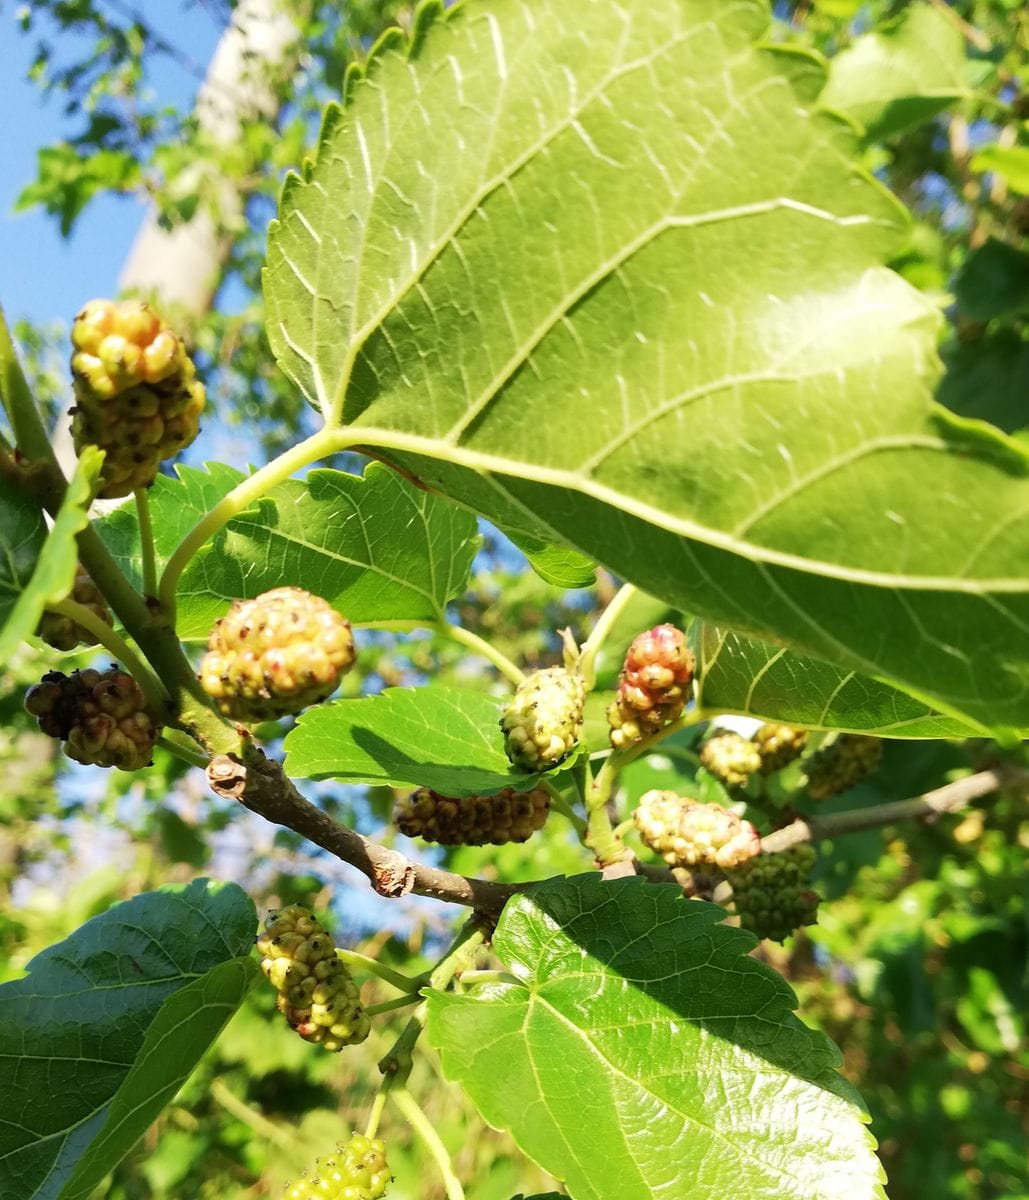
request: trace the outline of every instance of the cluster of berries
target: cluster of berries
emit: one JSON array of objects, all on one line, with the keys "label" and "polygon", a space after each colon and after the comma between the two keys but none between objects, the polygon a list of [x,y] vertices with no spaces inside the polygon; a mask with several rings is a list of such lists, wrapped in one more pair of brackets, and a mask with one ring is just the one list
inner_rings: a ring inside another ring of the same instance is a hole
[{"label": "cluster of berries", "polygon": [[199,433],[199,418],[205,404],[205,393],[181,339],[144,302],[96,300],[89,302],[76,317],[71,336],[74,350],[71,361],[76,401],[71,429],[77,452],[90,444],[105,450],[101,498],[120,498],[154,482],[160,463],[190,444]]},{"label": "cluster of berries", "polygon": [[201,685],[222,713],[238,721],[250,723],[278,718],[322,701],[334,691],[344,673],[355,663],[356,653],[350,623],[321,598],[296,587],[280,587],[245,601],[235,601],[229,613],[215,624],[199,673]]},{"label": "cluster of berries", "polygon": [[363,1042],[368,1036],[370,1023],[360,1004],[357,987],[342,961],[337,956],[334,941],[309,910],[299,905],[292,905],[267,915],[265,932],[257,939],[257,949],[262,956],[261,969],[278,992],[277,1005],[291,1027],[306,1041],[319,1043],[327,1050],[337,1052],[347,1045]]},{"label": "cluster of berries", "polygon": [[113,666],[105,671],[77,670],[69,676],[57,671],[48,672],[38,684],[28,690],[25,700],[25,709],[37,719],[42,732],[63,742],[64,753],[77,762],[132,771],[150,765],[160,726],[150,710],[139,686],[131,676]]},{"label": "cluster of berries", "polygon": [[317,1160],[311,1174],[305,1172],[302,1178],[287,1188],[282,1200],[377,1200],[385,1194],[392,1177],[385,1156],[385,1147],[383,1141],[356,1134],[345,1144],[340,1144],[332,1157]]},{"label": "cluster of berries", "polygon": [[800,927],[815,924],[820,896],[809,886],[811,872],[816,860],[816,852],[808,842],[777,853],[763,854],[726,872],[733,889],[734,904],[742,926],[759,936],[781,942]]},{"label": "cluster of berries", "polygon": [[493,796],[446,797],[424,786],[396,802],[393,819],[400,832],[409,837],[419,837],[426,841],[446,845],[470,845],[523,843],[545,824],[549,811],[549,796],[542,787],[521,793],[508,786]]},{"label": "cluster of berries", "polygon": [[671,867],[690,867],[705,864],[724,869],[738,865],[760,853],[760,837],[752,824],[717,804],[706,804],[696,799],[682,796],[673,791],[653,789],[641,797],[633,819],[643,842],[661,856]]},{"label": "cluster of berries", "polygon": [[615,697],[607,711],[611,744],[617,750],[652,735],[683,713],[695,667],[695,660],[682,631],[669,624],[662,624],[640,634],[632,642],[626,654]]}]

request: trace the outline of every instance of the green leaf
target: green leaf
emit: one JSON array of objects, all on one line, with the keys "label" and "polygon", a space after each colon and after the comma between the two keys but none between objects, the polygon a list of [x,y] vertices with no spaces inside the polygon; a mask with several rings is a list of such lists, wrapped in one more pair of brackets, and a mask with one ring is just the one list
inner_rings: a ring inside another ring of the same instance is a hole
[{"label": "green leaf", "polygon": [[534,571],[547,583],[563,589],[590,587],[595,583],[595,567],[589,558],[570,548],[545,543],[528,535],[512,532],[507,535],[517,548],[525,555]]},{"label": "green leaf", "polygon": [[376,696],[355,700],[342,700],[307,711],[285,739],[286,769],[291,776],[315,779],[335,778],[354,783],[428,787],[450,796],[493,793],[507,786],[532,787],[538,776],[516,771],[507,759],[499,725],[500,707],[496,699],[467,689],[431,686],[415,689],[391,688]]},{"label": "green leaf", "polygon": [[1029,426],[1029,413],[1025,399],[1029,392],[1029,341],[1012,328],[998,328],[971,342],[953,342],[941,351],[947,370],[938,390],[938,400],[959,415],[988,421],[1010,434]]},{"label": "green leaf", "polygon": [[1012,191],[1022,195],[1029,195],[1029,145],[1003,146],[994,144],[981,147],[971,158],[970,167],[975,172],[992,172],[1001,176]]},{"label": "green leaf", "polygon": [[565,1183],[573,1200],[651,1200],[655,1195],[698,1200],[861,1200],[885,1197],[864,1111],[851,1087],[834,1072],[840,1057],[823,1035],[805,1028],[791,1012],[796,999],[780,976],[747,956],[754,939],[718,923],[725,913],[713,905],[683,899],[680,889],[629,878],[604,883],[596,873],[543,884],[506,905],[492,945],[517,982],[481,986],[473,996],[429,992],[429,1034],[448,1078],[464,1086],[490,1125],[510,1130],[523,1152]]},{"label": "green leaf", "polygon": [[870,139],[881,140],[905,128],[925,122],[966,93],[964,43],[960,32],[948,17],[924,2],[909,5],[893,23],[864,35],[832,59],[828,81],[820,100],[825,107],[849,114],[864,127]]},{"label": "green leaf", "polygon": [[86,447],[81,455],[51,530],[47,533],[41,510],[6,481],[0,479],[0,506],[3,516],[0,526],[0,540],[4,552],[0,559],[0,616],[7,617],[0,632],[0,661],[6,662],[17,647],[33,634],[47,605],[65,599],[72,590],[78,558],[77,535],[88,523],[88,511],[98,480],[104,454],[95,447]]},{"label": "green leaf", "polygon": [[138,896],[87,922],[64,941],[43,951],[28,963],[28,977],[0,986],[0,1087],[9,1113],[18,1113],[18,1120],[0,1123],[0,1195],[30,1197],[34,1200],[83,1200],[138,1139],[196,1065],[199,1058],[244,997],[256,974],[249,956],[257,923],[252,903],[237,885],[200,880]]},{"label": "green leaf", "polygon": [[205,635],[234,598],[249,598],[278,586],[301,586],[324,598],[356,624],[390,621],[442,621],[447,602],[464,590],[478,544],[477,523],[472,514],[411,484],[392,471],[373,462],[362,477],[334,470],[314,470],[302,481],[286,481],[247,512],[233,519],[213,544],[204,548],[186,570],[179,587],[180,636]]},{"label": "green leaf", "polygon": [[1029,725],[1029,545],[1025,451],[987,430],[953,420],[930,401],[938,313],[881,263],[898,247],[905,219],[897,203],[850,163],[850,134],[840,121],[807,108],[781,55],[751,44],[766,28],[763,4],[668,0],[627,8],[611,0],[468,1],[440,17],[437,5],[422,9],[410,53],[391,37],[325,120],[317,161],[285,185],[264,279],[272,346],[283,369],[307,398],[362,446],[495,521],[549,543],[568,545],[676,607],[901,686],[946,711],[993,725]]},{"label": "green leaf", "polygon": [[778,646],[703,622],[695,622],[690,634],[698,662],[697,704],[708,714],[732,713],[816,729],[841,730],[893,738],[947,738],[983,736],[982,729],[936,711],[888,684]]},{"label": "green leaf", "polygon": [[964,314],[980,321],[988,321],[998,316],[1029,311],[1029,255],[1026,251],[990,237],[984,244],[969,254],[955,281],[954,292],[959,306]]}]

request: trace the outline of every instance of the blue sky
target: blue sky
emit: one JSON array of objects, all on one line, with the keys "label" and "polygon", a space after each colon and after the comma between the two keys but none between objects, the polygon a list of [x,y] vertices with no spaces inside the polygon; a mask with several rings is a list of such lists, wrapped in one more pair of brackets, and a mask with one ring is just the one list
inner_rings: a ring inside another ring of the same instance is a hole
[{"label": "blue sky", "polygon": [[[44,102],[38,87],[26,78],[36,47],[37,33],[22,34],[18,21],[18,5],[0,0],[0,59],[4,66],[4,86],[0,93],[0,303],[11,321],[24,317],[41,323],[69,319],[87,298],[116,293],[118,273],[145,211],[136,199],[102,197],[91,202],[79,220],[70,239],[62,240],[55,220],[38,208],[20,214],[12,211],[20,190],[35,177],[37,149],[76,134],[85,122],[81,114],[64,115],[64,99],[56,95]],[[215,5],[194,4],[184,11],[179,0],[152,0],[140,9],[165,39],[182,48],[203,70],[220,36]],[[162,55],[156,61],[148,82],[161,103],[191,107],[199,81],[193,73]],[[88,42],[64,34],[54,40],[63,62],[88,48]]]}]

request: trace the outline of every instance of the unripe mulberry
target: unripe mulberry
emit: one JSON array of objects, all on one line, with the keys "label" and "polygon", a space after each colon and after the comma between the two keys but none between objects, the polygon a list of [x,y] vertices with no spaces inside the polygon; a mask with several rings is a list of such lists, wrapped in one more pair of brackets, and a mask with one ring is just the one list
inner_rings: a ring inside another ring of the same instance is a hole
[{"label": "unripe mulberry", "polygon": [[91,300],[78,315],[72,328],[72,365],[76,406],[73,410],[72,434],[77,452],[89,444],[105,450],[101,498],[118,498],[153,482],[161,462],[187,446],[196,438],[206,395],[181,339],[146,305],[138,301]]},{"label": "unripe mulberry", "polygon": [[214,625],[199,674],[201,685],[222,713],[241,722],[268,720],[295,713],[328,697],[357,658],[350,623],[324,600],[296,587],[281,587],[245,601],[236,601],[228,614]]},{"label": "unripe mulberry", "polygon": [[662,624],[635,637],[627,652],[615,697],[607,712],[612,746],[618,749],[650,736],[681,715],[686,703],[695,665],[694,657],[685,640],[685,633],[670,624]]},{"label": "unripe mulberry", "polygon": [[133,677],[113,667],[103,672],[91,669],[74,672],[69,676],[57,671],[48,672],[39,683],[28,690],[25,701],[26,710],[37,718],[41,731],[64,742],[63,749],[70,758],[81,763],[132,771],[150,765],[160,726],[148,709],[145,697]]},{"label": "unripe mulberry", "polygon": [[337,957],[335,943],[310,911],[299,905],[293,905],[267,915],[265,932],[257,939],[257,947],[262,956],[261,968],[278,992],[277,1005],[291,1027],[305,1040],[322,1044],[328,1050],[338,1052],[346,1045],[361,1043],[368,1037],[370,1023],[361,1006],[357,987],[342,961]]},{"label": "unripe mulberry", "polygon": [[[36,632],[44,642],[58,650],[69,651],[80,645],[88,646],[97,645],[96,638],[70,618],[54,612],[44,612]],[[98,619],[109,625],[113,624],[110,611],[102,595],[80,563],[77,567],[72,590],[69,598],[91,610]]]},{"label": "unripe mulberry", "polygon": [[512,763],[528,771],[543,771],[563,761],[575,747],[582,727],[585,687],[580,677],[560,666],[534,671],[523,680],[501,718],[501,726],[505,733],[505,749]]},{"label": "unripe mulberry", "polygon": [[716,803],[706,804],[693,798],[681,796],[672,791],[653,789],[642,796],[633,818],[642,840],[671,866],[684,867],[708,864],[724,869],[737,865],[757,855],[760,850],[760,837],[752,824]]},{"label": "unripe mulberry", "polygon": [[840,734],[832,741],[815,752],[804,762],[808,795],[815,801],[824,801],[851,788],[860,782],[875,769],[881,759],[882,745],[880,739],[854,734]]},{"label": "unripe mulberry", "polygon": [[751,775],[759,771],[761,767],[761,756],[755,744],[734,732],[718,733],[706,741],[700,751],[700,761],[707,770],[728,785],[744,785]]},{"label": "unripe mulberry", "polygon": [[755,732],[752,739],[759,753],[761,761],[760,772],[766,775],[780,770],[795,760],[802,753],[808,738],[807,731],[787,725],[775,723],[765,723]]},{"label": "unripe mulberry", "polygon": [[536,788],[528,792],[519,792],[509,786],[493,796],[446,797],[424,787],[397,801],[394,810],[394,821],[400,832],[409,837],[420,837],[426,841],[447,845],[472,845],[518,843],[524,842],[545,824],[549,811],[549,796],[543,788]]},{"label": "unripe mulberry", "polygon": [[356,1134],[345,1144],[339,1144],[335,1154],[329,1158],[317,1160],[310,1176],[306,1171],[301,1179],[287,1188],[283,1200],[377,1200],[384,1195],[392,1178],[385,1154],[385,1147],[383,1141]]},{"label": "unripe mulberry", "polygon": [[733,889],[734,904],[742,926],[759,936],[781,942],[798,928],[816,923],[819,896],[808,884],[816,856],[814,849],[806,842],[777,853],[763,854],[726,873]]}]

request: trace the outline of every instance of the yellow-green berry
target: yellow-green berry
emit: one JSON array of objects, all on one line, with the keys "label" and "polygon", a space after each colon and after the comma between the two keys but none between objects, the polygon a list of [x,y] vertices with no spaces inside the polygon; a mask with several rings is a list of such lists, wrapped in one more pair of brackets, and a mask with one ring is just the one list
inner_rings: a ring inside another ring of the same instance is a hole
[{"label": "yellow-green berry", "polygon": [[582,678],[560,666],[534,671],[523,680],[501,718],[501,726],[505,734],[505,749],[511,762],[527,771],[543,771],[560,763],[571,753],[578,741],[582,726],[585,689]]},{"label": "yellow-green berry", "polygon": [[379,1200],[386,1192],[392,1177],[386,1158],[384,1141],[356,1134],[345,1144],[338,1144],[335,1153],[328,1158],[316,1160],[311,1172],[305,1172],[301,1179],[287,1187],[283,1200]]},{"label": "yellow-green berry", "polygon": [[881,758],[882,744],[879,739],[862,735],[850,734],[840,734],[805,760],[806,785],[809,796],[816,801],[823,801],[848,790],[870,775],[878,765]]},{"label": "yellow-green berry", "polygon": [[760,850],[760,837],[752,824],[718,804],[707,804],[669,790],[653,789],[642,796],[633,818],[642,840],[671,866],[688,867],[705,864],[723,869],[734,866],[758,854]]},{"label": "yellow-green berry", "polygon": [[700,752],[700,761],[705,768],[723,782],[729,785],[744,785],[751,775],[759,771],[761,767],[761,755],[754,743],[733,732],[722,732],[706,740]]},{"label": "yellow-green berry", "polygon": [[753,735],[752,740],[757,748],[761,761],[760,772],[766,775],[782,769],[800,756],[806,746],[808,735],[806,730],[779,723],[765,723]]},{"label": "yellow-green berry", "polygon": [[810,875],[816,859],[815,851],[807,842],[777,853],[763,854],[726,872],[733,889],[734,905],[742,926],[760,937],[781,942],[799,928],[816,923],[819,896],[809,885]]}]

